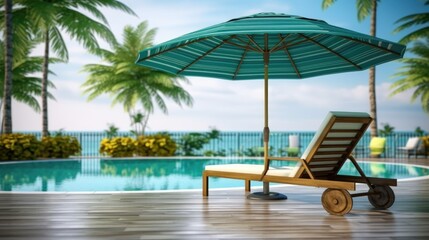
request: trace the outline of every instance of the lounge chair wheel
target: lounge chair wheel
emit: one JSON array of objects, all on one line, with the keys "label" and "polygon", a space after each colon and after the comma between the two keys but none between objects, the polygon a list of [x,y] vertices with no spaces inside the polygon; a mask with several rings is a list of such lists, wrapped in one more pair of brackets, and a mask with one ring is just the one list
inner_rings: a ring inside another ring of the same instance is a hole
[{"label": "lounge chair wheel", "polygon": [[381,186],[382,185],[376,185],[375,187],[374,185],[374,190],[372,190],[379,194],[372,194],[368,195],[369,202],[376,208],[379,209],[386,209],[392,206],[395,200],[395,195],[393,191],[390,186],[385,185]]},{"label": "lounge chair wheel", "polygon": [[347,214],[351,210],[353,206],[353,202],[352,198],[350,194],[347,190],[341,189],[336,189],[328,188],[323,192],[322,197],[322,204],[325,210],[329,213],[333,215],[339,215],[341,216]]}]

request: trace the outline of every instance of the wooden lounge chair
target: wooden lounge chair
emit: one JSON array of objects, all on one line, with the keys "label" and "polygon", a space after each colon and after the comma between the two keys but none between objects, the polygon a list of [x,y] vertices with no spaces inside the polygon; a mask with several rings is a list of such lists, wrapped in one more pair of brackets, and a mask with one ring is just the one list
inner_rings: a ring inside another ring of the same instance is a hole
[{"label": "wooden lounge chair", "polygon": [[424,146],[419,137],[413,137],[409,138],[405,146],[397,148],[400,154],[402,153],[406,154],[409,159],[411,155],[414,155],[415,158],[417,158],[418,153],[420,153],[424,152]]},{"label": "wooden lounge chair", "polygon": [[[373,119],[367,113],[347,112],[330,112],[326,118],[303,154],[301,158],[279,157],[268,157],[268,163],[263,165],[241,164],[211,165],[206,167],[203,173],[203,196],[208,196],[209,184],[208,177],[219,177],[245,180],[245,190],[250,192],[250,181],[257,181],[283,183],[327,188],[322,195],[322,205],[328,213],[336,215],[345,215],[354,207],[352,197],[367,196],[371,204],[378,209],[387,209],[394,203],[395,196],[390,186],[397,186],[397,179],[376,178],[366,177],[362,170],[351,153]],[[352,176],[338,175],[339,171],[348,158],[361,176]],[[274,167],[270,166],[270,161],[296,161],[298,165],[294,168]],[[366,183],[370,189],[366,192],[351,194],[346,190],[356,190],[356,183]]]}]

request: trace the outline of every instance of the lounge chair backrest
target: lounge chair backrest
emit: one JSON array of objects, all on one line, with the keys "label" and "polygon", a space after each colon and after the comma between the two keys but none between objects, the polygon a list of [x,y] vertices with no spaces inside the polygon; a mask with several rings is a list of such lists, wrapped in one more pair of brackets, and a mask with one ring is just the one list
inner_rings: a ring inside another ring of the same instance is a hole
[{"label": "lounge chair backrest", "polygon": [[423,141],[420,141],[418,146],[417,151],[420,153],[426,153],[426,149],[425,145]]},{"label": "lounge chair backrest", "polygon": [[[359,141],[372,121],[372,119],[367,113],[359,112],[329,112],[328,114],[305,151],[301,157],[303,159],[307,162],[312,173],[316,179],[326,179],[337,174],[341,167],[351,154],[356,145]],[[304,166],[300,166],[295,172],[291,174],[291,176],[303,178],[308,178],[309,176],[305,170]]]},{"label": "lounge chair backrest", "polygon": [[405,148],[408,149],[412,150],[413,149],[417,149],[419,145],[420,139],[419,137],[411,137],[413,138],[409,138],[406,144]]}]

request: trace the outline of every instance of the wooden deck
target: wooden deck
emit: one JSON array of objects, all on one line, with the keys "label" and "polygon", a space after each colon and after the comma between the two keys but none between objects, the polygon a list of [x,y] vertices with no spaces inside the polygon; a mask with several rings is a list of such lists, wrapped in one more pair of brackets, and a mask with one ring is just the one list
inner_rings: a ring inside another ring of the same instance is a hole
[{"label": "wooden deck", "polygon": [[[299,238],[318,239],[358,239],[362,238],[381,239],[429,239],[429,179],[422,180],[414,181],[400,181],[397,187],[393,188],[396,195],[396,201],[391,209],[382,211],[373,210],[366,197],[354,198],[354,206],[351,213],[343,217],[328,215],[323,208],[320,201],[323,190],[311,187],[291,186],[271,187],[272,191],[285,193],[289,199],[284,201],[247,200],[243,190],[211,190],[208,198],[201,197],[201,191],[160,193],[73,194],[40,194],[0,193],[0,240],[11,239],[295,239]],[[408,162],[429,165],[429,159],[412,160]],[[368,189],[363,185],[359,185],[359,189]],[[407,160],[394,160],[402,162]]]}]

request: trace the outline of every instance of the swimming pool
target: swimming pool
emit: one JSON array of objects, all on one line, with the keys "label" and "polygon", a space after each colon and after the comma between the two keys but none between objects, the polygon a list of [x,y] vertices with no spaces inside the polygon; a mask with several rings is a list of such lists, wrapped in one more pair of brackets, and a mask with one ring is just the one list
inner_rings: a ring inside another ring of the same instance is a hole
[{"label": "swimming pool", "polygon": [[[27,192],[83,192],[106,191],[140,191],[201,189],[202,173],[205,165],[238,163],[259,164],[264,162],[260,159],[225,158],[152,158],[150,159],[91,159],[57,160],[28,161],[0,163],[0,191]],[[401,164],[369,162],[359,162],[360,166],[368,176],[377,177],[402,179],[429,176],[429,167]],[[221,178],[210,178],[210,188],[219,188],[243,187],[243,181]],[[339,173],[349,175],[359,175],[350,162],[346,162]],[[283,164],[294,164],[294,162],[277,162]],[[262,183],[255,182],[251,184],[256,186]]]}]

